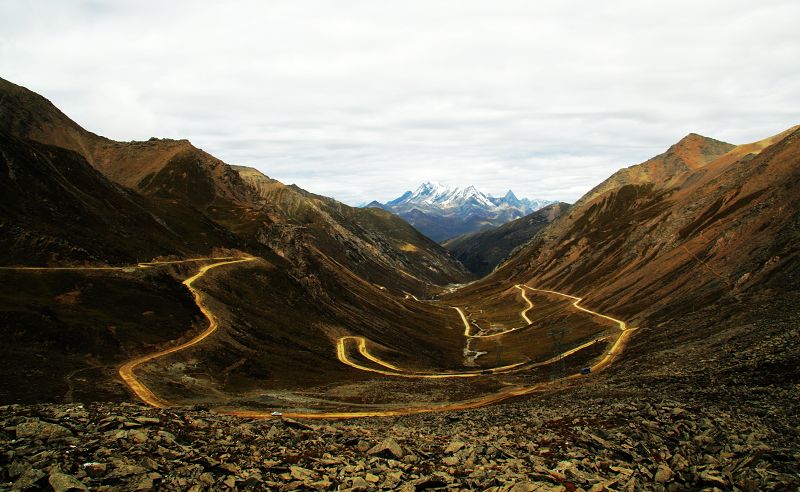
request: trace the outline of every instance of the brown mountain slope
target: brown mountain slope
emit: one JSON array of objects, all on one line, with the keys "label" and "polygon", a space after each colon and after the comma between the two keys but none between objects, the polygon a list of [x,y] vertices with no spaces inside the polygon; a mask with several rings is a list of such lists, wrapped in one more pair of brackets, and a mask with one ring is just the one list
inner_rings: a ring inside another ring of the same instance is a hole
[{"label": "brown mountain slope", "polygon": [[[761,394],[769,401],[779,401],[796,392],[800,379],[800,348],[797,343],[800,310],[800,129],[794,128],[775,137],[739,147],[678,179],[675,187],[647,181],[610,188],[603,194],[585,197],[487,277],[445,297],[447,302],[490,297],[518,283],[564,292],[583,298],[581,305],[623,320],[636,328],[617,363],[575,387],[565,389],[566,394],[598,397],[606,405],[624,395],[639,397],[677,395],[699,408],[714,408],[723,403],[735,408],[751,408],[750,395]],[[534,307],[528,315],[545,328],[551,322],[547,312]],[[568,328],[567,335],[582,327],[579,323]],[[758,410],[767,422],[773,413]],[[541,330],[542,341],[550,331]]]},{"label": "brown mountain slope", "polygon": [[[245,181],[235,169],[183,141],[111,142],[81,129],[41,97],[8,83],[0,85],[0,152],[0,226],[4,265],[133,264],[160,256],[187,258],[249,254],[259,258],[245,267],[222,267],[202,282],[209,303],[225,323],[222,330],[197,349],[176,355],[157,371],[154,386],[168,384],[167,396],[194,395],[201,401],[226,401],[249,396],[236,393],[257,386],[305,389],[309,378],[324,386],[334,380],[344,385],[365,375],[336,361],[336,339],[343,334],[368,336],[382,354],[414,354],[413,363],[434,367],[456,367],[462,359],[460,349],[444,353],[442,346],[458,345],[462,339],[457,312],[446,306],[407,305],[405,291],[423,297],[441,284],[464,281],[469,276],[448,253],[387,212],[355,209],[332,200],[273,182],[274,192],[266,193],[255,180]],[[196,273],[207,261],[143,269],[17,271],[0,268],[0,335],[5,341],[1,371],[4,380],[3,401],[61,401],[68,394],[83,399],[130,398],[115,371],[121,362],[166,345],[180,334],[185,342],[208,323],[180,282]],[[146,307],[156,295],[164,291],[184,293]],[[94,375],[77,388],[71,374]],[[208,380],[198,381],[194,369],[203,364]],[[95,337],[103,343],[82,343]]]},{"label": "brown mountain slope", "polygon": [[665,152],[642,163],[622,169],[591,190],[578,201],[576,205],[584,203],[611,190],[630,184],[640,184],[651,183],[657,188],[669,188],[679,185],[682,180],[686,178],[687,174],[708,164],[735,148],[735,145],[691,133],[672,146]]},{"label": "brown mountain slope", "polygon": [[[696,394],[713,387],[718,394],[703,398],[703,405],[714,405],[716,401],[741,402],[751,389],[774,398],[795,390],[800,381],[800,348],[796,343],[800,280],[800,129],[794,128],[758,143],[732,149],[733,155],[724,155],[677,178],[666,175],[667,184],[643,181],[611,187],[602,194],[583,198],[487,277],[442,297],[445,302],[463,305],[493,298],[521,283],[540,289],[554,290],[582,298],[581,306],[625,321],[634,329],[629,343],[621,352],[613,348],[606,354],[620,359],[606,371],[592,378],[591,390],[613,400],[618,393],[646,393],[669,394],[680,391]],[[531,337],[539,343],[553,343],[549,337],[561,337],[553,325],[554,317],[536,297],[529,315],[538,331],[514,339],[516,345],[506,344],[505,351],[512,351]],[[477,309],[468,314],[483,327],[502,322],[490,311]],[[578,336],[584,325],[580,321],[569,325],[562,336]],[[699,158],[690,154],[683,159]]]},{"label": "brown mountain slope", "polygon": [[561,202],[547,206],[535,212],[497,227],[483,231],[467,234],[445,241],[442,245],[450,252],[476,276],[481,277],[488,274],[517,248],[528,242],[543,228],[569,209],[569,204]]},{"label": "brown mountain slope", "polygon": [[109,263],[134,263],[165,255],[187,256],[208,252],[215,247],[236,247],[243,243],[230,232],[197,214],[187,217],[177,208],[160,208],[150,200],[111,182],[89,165],[81,155],[69,150],[17,138],[0,129],[0,216],[1,261],[3,265],[78,262]]},{"label": "brown mountain slope", "polygon": [[[366,278],[374,277],[377,269],[385,270],[385,283],[407,288],[408,281],[405,277],[424,270],[426,279],[437,284],[466,280],[469,276],[458,263],[439,245],[423,235],[400,218],[389,212],[379,209],[351,207],[330,198],[313,194],[294,186],[288,186],[266,176],[257,170],[241,166],[233,166],[245,181],[256,190],[259,197],[271,205],[290,222],[304,228],[307,233],[319,240],[315,244],[328,256],[351,266],[355,272]],[[381,259],[384,265],[375,265],[376,257]],[[402,278],[396,278],[399,272]]]},{"label": "brown mountain slope", "polygon": [[[0,335],[4,341],[1,375],[6,383],[0,397],[50,400],[131,398],[115,372],[123,362],[158,352],[164,355],[142,365],[137,374],[157,395],[171,402],[233,408],[316,410],[413,407],[518,391],[549,380],[572,386],[560,378],[610,359],[611,370],[588,382],[629,381],[631,386],[676,379],[683,385],[698,384],[696,369],[712,356],[737,378],[744,371],[798,381],[796,351],[778,350],[797,288],[798,200],[798,132],[753,147],[758,155],[739,148],[710,162],[721,146],[693,137],[670,150],[661,170],[653,162],[582,201],[547,227],[489,277],[456,290],[432,288],[431,283],[458,279],[442,267],[451,261],[387,215],[360,212],[243,169],[241,173],[193,148],[186,155],[164,151],[164,159],[129,186],[101,176],[96,154],[83,155],[11,134],[5,178],[30,175],[27,186],[7,188],[20,203],[7,204],[0,222],[18,224],[17,231],[34,236],[8,256],[29,262],[68,258],[74,246],[91,252],[90,262],[124,246],[142,254],[166,241],[175,256],[208,253],[221,244],[257,257],[238,264],[199,263],[110,270],[0,271]],[[116,189],[149,212],[140,216],[127,209],[103,214],[102,201],[122,207]],[[621,360],[615,352],[626,324],[638,327]],[[101,189],[97,202],[82,199],[83,187]],[[49,238],[82,236],[67,248]],[[197,279],[191,292],[177,283],[189,278]],[[598,312],[581,310],[570,295],[585,297],[581,304]],[[135,171],[132,157],[121,159],[121,167]],[[100,234],[105,220],[111,221],[113,234]],[[513,363],[525,366],[523,372],[506,371]],[[162,229],[177,230],[174,244]],[[137,144],[118,144],[134,155]],[[29,158],[30,151],[46,154],[47,159]],[[519,283],[567,294],[527,289]],[[164,350],[197,339],[176,352]],[[70,132],[54,129],[52,134],[70,137]],[[70,212],[57,216],[58,206]]]},{"label": "brown mountain slope", "polygon": [[40,95],[0,78],[0,126],[15,136],[75,151],[81,155],[93,166],[114,182],[145,194],[164,196],[176,196],[200,205],[207,205],[215,196],[230,200],[245,199],[247,192],[237,174],[231,171],[223,162],[196,148],[187,140],[177,140],[153,138],[147,141],[117,142],[87,131],[64,114],[49,101]]},{"label": "brown mountain slope", "polygon": [[[793,129],[763,142],[734,148],[707,165],[653,182],[642,176],[634,183],[627,183],[616,175],[587,194],[565,215],[555,221],[533,241],[497,270],[485,282],[523,282],[590,296],[592,305],[641,321],[655,314],[687,309],[731,296],[735,297],[766,288],[789,290],[797,288],[797,246],[800,205],[800,131]],[[702,162],[703,146],[695,146],[680,160]]]},{"label": "brown mountain slope", "polygon": [[74,151],[84,156],[91,155],[91,149],[97,141],[108,140],[86,131],[57,108],[47,99],[27,89],[0,78],[0,126],[14,136],[38,141]]},{"label": "brown mountain slope", "polygon": [[[257,254],[265,247],[281,251],[291,249],[293,262],[302,266],[306,257],[319,250],[347,265],[372,282],[386,284],[398,269],[404,277],[400,287],[418,292],[427,283],[446,283],[464,281],[469,276],[458,263],[436,244],[422,239],[408,227],[388,217],[380,218],[379,214],[362,214],[334,200],[316,196],[298,189],[292,191],[291,207],[280,206],[284,196],[276,192],[265,197],[253,179],[246,183],[235,169],[192,145],[186,140],[152,139],[145,142],[116,142],[87,131],[70,119],[43,97],[0,78],[0,126],[14,136],[75,151],[111,181],[143,196],[141,202],[185,242],[206,246],[202,251],[194,248],[193,254],[207,253],[212,246],[237,247]],[[225,231],[228,237],[223,242],[218,234],[208,239],[209,230]],[[313,220],[308,214],[300,210],[316,210]],[[311,234],[307,228],[310,224],[318,225]],[[188,249],[173,247],[172,251]]]}]

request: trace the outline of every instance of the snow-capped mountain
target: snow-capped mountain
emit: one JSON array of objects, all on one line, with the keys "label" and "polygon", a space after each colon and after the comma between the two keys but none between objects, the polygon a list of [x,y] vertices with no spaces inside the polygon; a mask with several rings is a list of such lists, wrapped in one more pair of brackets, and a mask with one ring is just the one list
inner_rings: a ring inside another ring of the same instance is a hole
[{"label": "snow-capped mountain", "polygon": [[468,186],[463,188],[443,185],[439,183],[425,182],[413,192],[407,191],[399,197],[384,204],[374,201],[365,206],[382,208],[399,215],[423,233],[437,241],[443,241],[462,234],[498,226],[512,220],[529,214],[554,202],[546,200],[519,198],[510,190],[502,197],[496,197],[482,193],[473,186]]}]

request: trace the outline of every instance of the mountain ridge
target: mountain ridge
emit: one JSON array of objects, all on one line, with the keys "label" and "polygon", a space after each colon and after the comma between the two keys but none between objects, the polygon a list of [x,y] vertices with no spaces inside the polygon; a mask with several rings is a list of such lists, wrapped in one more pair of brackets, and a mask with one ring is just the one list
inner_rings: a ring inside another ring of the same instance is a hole
[{"label": "mountain ridge", "polygon": [[610,190],[628,184],[635,184],[645,182],[650,183],[659,188],[665,188],[675,186],[690,172],[704,167],[734,149],[735,145],[700,135],[696,133],[689,133],[662,153],[643,162],[618,170],[611,176],[596,186],[578,200],[575,204],[585,203]]},{"label": "mountain ridge", "polygon": [[[44,97],[0,78],[0,93],[3,103],[0,107],[0,126],[18,138],[69,150],[78,154],[102,175],[116,185],[142,197],[140,201],[157,223],[186,239],[171,239],[173,245],[161,253],[188,254],[181,241],[195,242],[194,249],[205,243],[207,252],[213,242],[203,238],[203,234],[213,230],[220,246],[262,249],[285,249],[287,244],[297,244],[299,248],[291,254],[295,260],[315,252],[299,244],[316,244],[322,252],[336,257],[334,245],[347,241],[351,254],[364,250],[360,261],[350,264],[368,279],[381,270],[385,276],[398,268],[425,281],[444,282],[466,280],[468,276],[459,263],[440,247],[405,230],[402,224],[374,219],[359,226],[352,224],[343,228],[338,221],[356,220],[352,214],[318,215],[313,219],[321,227],[311,236],[303,228],[303,222],[312,219],[295,216],[292,210],[280,207],[261,196],[252,182],[246,182],[235,168],[184,140],[150,138],[146,141],[117,142],[85,130]],[[295,201],[326,203],[334,209],[343,210],[348,207],[332,199],[318,197],[296,188]],[[367,233],[370,227],[385,227],[385,234]],[[414,243],[415,251],[401,250],[407,239]],[[164,243],[154,238],[152,244]],[[414,291],[411,283],[405,286]],[[105,185],[96,184],[102,190]]]},{"label": "mountain ridge", "polygon": [[[251,168],[230,166],[179,142],[115,143],[113,152],[88,155],[51,143],[67,132],[53,128],[50,144],[0,130],[0,237],[5,264],[55,265],[59,268],[0,268],[1,402],[129,401],[140,392],[117,370],[137,363],[134,380],[171,408],[148,408],[148,420],[136,420],[129,405],[7,406],[5,437],[16,453],[0,480],[58,478],[66,472],[93,486],[100,483],[84,464],[109,439],[146,456],[158,425],[168,424],[179,440],[165,439],[130,484],[182,486],[198,476],[199,468],[174,482],[183,440],[201,436],[215,459],[229,438],[218,442],[219,429],[231,428],[234,416],[295,418],[391,416],[434,411],[467,412],[376,421],[370,432],[333,436],[352,423],[313,427],[290,419],[235,424],[235,433],[257,445],[264,431],[296,444],[301,433],[332,437],[341,451],[373,464],[389,456],[410,455],[389,488],[408,478],[418,487],[498,488],[497,476],[472,473],[476,460],[511,464],[528,455],[546,486],[596,488],[615,483],[626,489],[675,488],[774,489],[797,481],[791,466],[797,436],[792,434],[800,353],[796,340],[800,285],[800,132],[794,128],[755,143],[736,146],[691,134],[656,157],[615,174],[561,214],[558,205],[500,228],[522,244],[486,277],[473,282],[442,249],[389,211],[355,208],[275,180]],[[378,479],[341,479],[344,461],[317,459],[332,448],[318,448],[319,439],[304,439],[295,454],[273,467],[257,455],[241,465],[247,476],[226,469],[212,484],[260,486],[253,472],[312,488],[363,488],[385,483],[386,469],[370,468]],[[499,198],[478,195],[475,188],[429,194],[444,202],[480,207]],[[42,462],[40,447],[59,442],[76,460]],[[477,445],[468,440],[489,421],[498,430]],[[50,430],[83,438],[88,425],[96,434],[90,439],[47,440]],[[122,462],[110,461],[106,484],[118,487]],[[535,442],[508,440],[509,432],[541,437]],[[383,439],[412,423],[399,442]],[[337,478],[320,485],[310,469]],[[749,481],[768,467],[773,481]],[[209,420],[217,437],[196,434]],[[543,428],[581,445],[577,447],[542,433]],[[418,440],[433,427],[435,446]],[[512,489],[518,466],[501,487]],[[515,398],[504,407],[473,409]],[[510,204],[517,199],[512,191],[501,198]],[[98,165],[97,156],[120,160]],[[252,456],[240,445],[234,455]]]},{"label": "mountain ridge", "polygon": [[[755,281],[755,271],[773,270],[779,263],[770,263],[771,250],[783,248],[780,264],[790,263],[797,254],[790,245],[791,229],[779,234],[777,227],[796,216],[799,204],[790,183],[796,182],[799,173],[800,129],[793,128],[754,143],[736,146],[713,144],[711,153],[703,153],[704,146],[692,145],[674,160],[678,143],[664,153],[640,164],[619,171],[578,200],[568,212],[555,220],[532,241],[496,269],[485,281],[526,278],[550,288],[576,290],[587,282],[593,282],[595,303],[607,309],[624,304],[630,309],[641,308],[641,301],[632,302],[632,296],[653,300],[653,313],[673,303],[688,302],[688,294],[681,294],[697,288],[697,280],[685,276],[693,263],[710,275],[714,282],[704,287],[708,296],[720,296],[733,285],[740,289]],[[674,279],[656,285],[651,280],[675,274]],[[763,244],[774,235],[780,242],[767,248]],[[782,210],[787,216],[779,217],[765,210]],[[719,141],[691,135],[689,140]],[[684,169],[690,161],[699,164],[690,169]],[[675,288],[667,297],[661,289]],[[627,272],[640,272],[632,279]],[[641,309],[636,313],[642,317],[647,310]],[[659,164],[664,166],[662,170],[653,169]],[[684,273],[671,273],[682,268]]]},{"label": "mountain ridge", "polygon": [[[4,285],[0,298],[0,328],[6,336],[0,372],[8,383],[0,392],[3,401],[61,401],[65,374],[86,370],[87,359],[97,364],[97,381],[81,390],[94,398],[125,400],[129,395],[117,382],[116,368],[123,361],[190,333],[209,320],[202,309],[212,309],[224,327],[198,349],[213,355],[201,358],[214,382],[197,388],[223,388],[238,399],[257,381],[283,381],[300,389],[310,384],[327,384],[333,377],[349,382],[364,377],[331,357],[342,334],[367,336],[389,351],[413,352],[428,364],[458,364],[461,353],[442,355],[441,347],[460,339],[460,332],[443,333],[435,320],[455,316],[444,309],[423,304],[407,307],[396,301],[404,295],[429,296],[443,285],[466,282],[472,278],[448,252],[387,211],[358,209],[277,181],[249,169],[232,167],[184,141],[112,142],[85,131],[42,97],[10,83],[0,83],[0,144],[4,150],[0,160],[0,223]],[[180,284],[213,257],[255,258],[244,265],[215,269],[201,281],[209,303],[201,306]],[[182,388],[202,401],[209,396],[186,385],[188,375],[167,363],[154,373],[142,376],[151,384]],[[189,258],[189,263],[156,262],[153,268],[137,268],[138,263]],[[193,349],[172,357],[194,365]],[[171,294],[155,303],[151,300],[167,291]],[[98,156],[109,160],[100,166]]]}]

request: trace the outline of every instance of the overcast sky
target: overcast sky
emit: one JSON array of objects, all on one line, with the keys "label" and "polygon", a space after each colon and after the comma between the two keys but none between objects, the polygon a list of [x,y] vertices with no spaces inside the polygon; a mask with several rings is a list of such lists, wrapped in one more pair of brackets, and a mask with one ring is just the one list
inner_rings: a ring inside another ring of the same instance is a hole
[{"label": "overcast sky", "polygon": [[690,131],[735,143],[755,141],[800,123],[800,1],[634,1],[305,0],[233,2],[0,1],[0,76],[43,94],[84,127],[113,139],[185,138],[229,163],[253,166],[272,177],[355,205],[374,199],[386,201],[428,179],[455,185],[473,184],[486,193],[500,194],[511,188],[520,196],[572,201],[618,169],[660,153]]}]

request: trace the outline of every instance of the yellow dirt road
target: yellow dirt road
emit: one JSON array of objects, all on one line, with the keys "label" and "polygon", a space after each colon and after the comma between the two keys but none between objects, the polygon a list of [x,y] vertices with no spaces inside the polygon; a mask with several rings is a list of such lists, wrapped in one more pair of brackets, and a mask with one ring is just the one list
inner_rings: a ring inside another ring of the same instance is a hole
[{"label": "yellow dirt road", "polygon": [[[197,305],[210,324],[205,330],[187,342],[130,360],[119,368],[120,377],[136,396],[149,405],[159,408],[171,406],[170,402],[153,393],[136,375],[135,371],[144,364],[199,344],[219,329],[219,321],[206,304],[203,293],[193,287],[193,283],[215,268],[226,265],[255,261],[256,257],[215,257],[180,260],[145,262],[126,267],[99,266],[95,267],[0,267],[0,270],[36,271],[41,270],[111,270],[127,272],[138,269],[152,268],[163,265],[207,261],[216,262],[202,267],[197,273],[182,282],[192,294]],[[598,343],[606,341],[609,337],[598,338],[572,348],[545,361],[533,362],[528,360],[504,366],[489,369],[439,373],[429,373],[407,370],[376,357],[368,351],[366,338],[358,336],[345,336],[338,339],[336,345],[336,354],[339,361],[356,369],[394,377],[430,379],[477,377],[523,371],[553,363]],[[284,416],[295,418],[322,419],[334,419],[405,415],[441,411],[471,409],[499,402],[506,399],[544,390],[559,381],[538,383],[530,386],[513,386],[483,397],[457,402],[423,406],[352,412],[285,412]],[[488,335],[474,334],[464,311],[458,307],[453,307],[458,313],[465,327],[464,334],[465,338],[495,338],[529,327],[532,323],[527,314],[534,306],[526,294],[526,290],[566,297],[573,300],[572,306],[581,311],[612,321],[618,325],[620,332],[609,351],[591,366],[591,371],[596,372],[606,368],[620,356],[634,329],[628,327],[624,321],[590,310],[579,305],[584,299],[555,291],[534,288],[523,284],[516,284],[515,288],[519,289],[527,306],[519,313],[527,325]],[[235,410],[221,412],[230,415],[253,418],[272,417],[271,412]],[[354,343],[359,355],[382,368],[369,367],[360,364],[348,355],[347,346]],[[582,374],[573,374],[563,379],[568,380],[579,378]],[[406,298],[417,298],[409,294]]]},{"label": "yellow dirt road", "polygon": [[256,260],[256,257],[210,257],[189,259],[146,262],[138,263],[134,266],[94,266],[46,267],[0,267],[0,270],[31,271],[118,271],[127,272],[166,265],[208,261],[217,261],[212,264],[203,266],[196,274],[182,282],[191,292],[198,307],[209,321],[209,325],[202,333],[185,343],[131,360],[120,367],[118,372],[123,381],[137,397],[147,404],[159,408],[170,406],[169,402],[154,394],[134,373],[135,369],[145,363],[182,350],[195,345],[205,339],[217,330],[219,325],[217,319],[204,303],[203,294],[191,285],[210,270],[219,266]]},{"label": "yellow dirt road", "polygon": [[143,364],[196,345],[215,332],[219,326],[217,318],[208,308],[203,299],[203,294],[192,286],[194,282],[203,276],[210,270],[225,265],[253,261],[254,257],[223,261],[204,266],[193,276],[182,282],[191,292],[198,307],[209,322],[209,326],[197,336],[182,344],[134,359],[121,366],[119,370],[119,375],[128,386],[141,400],[150,405],[159,408],[170,406],[169,402],[157,396],[140,380],[136,376],[134,371]]},{"label": "yellow dirt road", "polygon": [[[434,405],[378,410],[346,412],[287,412],[282,415],[290,418],[313,419],[338,419],[398,416],[434,412],[472,409],[500,402],[512,398],[531,394],[538,391],[544,391],[562,381],[536,383],[529,386],[514,386],[480,398]],[[590,310],[579,305],[584,299],[552,290],[538,289],[518,283],[517,288],[563,296],[573,300],[572,306],[581,311],[612,321],[618,325],[620,332],[608,353],[601,359],[590,366],[591,372],[599,372],[607,367],[622,354],[623,349],[635,328],[629,328],[624,321]],[[573,348],[546,361],[535,363],[535,365],[546,365],[573,354],[594,344],[607,340],[607,336]],[[267,418],[273,416],[267,412],[241,410],[225,412],[232,415],[251,418]],[[581,373],[568,375],[564,380],[572,380],[584,377]],[[469,325],[463,313],[459,310],[466,327],[465,335],[469,336]],[[365,342],[362,337],[352,337],[360,339],[358,347],[365,347]],[[519,370],[529,369],[534,365],[529,365]],[[337,344],[337,352],[342,351],[341,346]],[[532,305],[526,296],[526,302]],[[374,371],[370,367],[364,370]],[[386,374],[396,376],[399,374]]]},{"label": "yellow dirt road", "polygon": [[127,271],[150,268],[163,265],[178,264],[205,261],[219,261],[235,259],[239,257],[210,257],[208,258],[199,258],[179,260],[156,261],[150,262],[142,262],[132,266],[75,266],[53,267],[14,266],[1,266],[0,270],[31,271],[93,271],[98,270]]},{"label": "yellow dirt road", "polygon": [[[429,379],[461,378],[470,377],[474,377],[491,373],[507,372],[506,371],[523,365],[526,362],[522,362],[491,369],[472,371],[433,373],[417,372],[401,368],[382,360],[377,357],[370,354],[366,347],[366,338],[358,336],[347,336],[341,337],[337,340],[337,357],[342,363],[354,368],[364,371],[376,373],[384,375],[408,378]],[[346,342],[352,341],[356,343],[358,352],[364,357],[371,361],[388,369],[386,370],[364,366],[353,360],[347,355]]]},{"label": "yellow dirt road", "polygon": [[[608,337],[596,339],[575,347],[544,361],[536,362],[527,361],[487,370],[446,373],[420,373],[406,370],[370,354],[367,348],[367,339],[359,336],[344,336],[337,339],[336,354],[339,361],[356,369],[396,377],[426,379],[473,377],[489,374],[499,374],[526,370],[550,364],[583,350],[597,343],[604,342]],[[342,419],[368,417],[397,416],[432,412],[471,409],[493,404],[507,399],[545,390],[560,381],[555,381],[526,386],[513,386],[483,397],[457,402],[434,405],[352,412],[286,412],[281,415],[291,418],[316,419]],[[162,408],[170,404],[153,393],[132,372],[142,364],[195,345],[206,338],[218,328],[217,318],[204,306],[202,294],[191,286],[192,282],[201,277],[210,269],[227,264],[251,261],[256,258],[245,258],[208,265],[183,283],[191,290],[200,309],[209,320],[209,327],[197,337],[181,345],[135,359],[125,364],[120,370],[120,375],[139,398],[152,406]],[[584,299],[554,291],[538,289],[522,284],[514,285],[523,292],[523,298],[528,305],[521,314],[529,326],[531,322],[526,314],[534,305],[524,293],[524,289],[567,297],[574,300],[572,305],[579,310],[617,323],[621,331],[608,354],[591,366],[592,372],[600,371],[609,365],[620,355],[633,329],[627,327],[625,322],[578,305]],[[346,343],[356,343],[357,351],[365,358],[384,368],[380,369],[362,365],[348,357]],[[248,418],[276,418],[270,411],[228,410],[219,413]],[[465,336],[486,338],[500,336],[526,327],[521,327],[490,335],[473,335],[465,314],[460,308],[454,307],[458,312],[465,326]],[[579,378],[582,374],[573,374],[563,379],[568,380]]]},{"label": "yellow dirt road", "polygon": [[[524,361],[499,367],[477,370],[437,373],[419,372],[401,368],[369,353],[366,338],[359,336],[344,336],[337,339],[337,358],[344,364],[360,370],[395,377],[428,379],[461,378],[474,377],[518,372],[551,364],[605,340],[610,337],[598,338],[574,347],[547,360],[538,362]],[[609,353],[605,355],[603,359],[591,368],[596,371],[605,367],[613,361],[614,355],[626,342],[628,329],[623,321],[590,310],[578,305],[583,299],[555,291],[536,289],[523,284],[518,284],[514,287],[520,290],[523,298],[527,302],[527,307],[521,311],[521,316],[528,324],[523,326],[488,335],[473,335],[471,326],[463,310],[458,307],[453,307],[459,314],[465,329],[464,334],[465,338],[489,338],[500,337],[512,332],[528,327],[532,322],[527,315],[528,311],[533,308],[533,304],[525,293],[525,289],[563,296],[574,300],[572,306],[581,311],[613,321],[619,325],[622,335],[617,337]],[[365,358],[385,368],[381,369],[365,366],[349,357],[346,344],[355,341],[358,353]]]},{"label": "yellow dirt road", "polygon": [[464,336],[468,338],[493,338],[503,336],[509,333],[527,328],[533,323],[526,314],[534,307],[533,303],[529,300],[522,285],[518,284],[513,287],[519,289],[523,298],[527,305],[527,307],[520,312],[520,315],[526,323],[525,325],[495,333],[484,335],[476,334],[472,334],[472,328],[463,310],[458,307],[452,307],[458,312],[465,327]]},{"label": "yellow dirt road", "polygon": [[[411,378],[425,378],[434,379],[475,377],[488,374],[495,374],[507,372],[524,365],[529,361],[524,361],[508,365],[487,369],[455,372],[431,373],[413,371],[398,367],[369,353],[366,345],[367,341],[363,336],[344,336],[337,339],[337,358],[344,364],[360,370],[384,375]],[[467,339],[478,338],[495,338],[527,327],[531,322],[525,313],[534,307],[527,297],[523,288],[518,285],[514,286],[520,290],[523,298],[527,302],[527,307],[521,311],[521,317],[526,321],[527,325],[488,335],[472,335],[471,327],[463,310],[458,307],[452,307],[458,312],[465,327],[464,335]],[[351,341],[356,343],[357,352],[365,358],[385,368],[381,369],[369,367],[358,363],[347,355],[346,344]],[[405,293],[405,299],[412,299],[418,302],[422,302],[413,294]]]},{"label": "yellow dirt road", "polygon": [[[572,304],[575,308],[585,312],[611,321],[617,324],[621,332],[612,346],[603,358],[590,367],[593,372],[601,370],[611,364],[614,360],[620,356],[624,347],[635,328],[629,328],[624,321],[587,309],[578,304],[584,300],[581,298],[550,290],[538,289],[525,285],[523,287],[533,291],[554,294],[569,298],[575,300]],[[571,375],[568,379],[581,376],[579,375]]]}]

